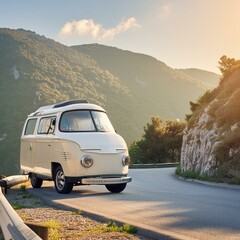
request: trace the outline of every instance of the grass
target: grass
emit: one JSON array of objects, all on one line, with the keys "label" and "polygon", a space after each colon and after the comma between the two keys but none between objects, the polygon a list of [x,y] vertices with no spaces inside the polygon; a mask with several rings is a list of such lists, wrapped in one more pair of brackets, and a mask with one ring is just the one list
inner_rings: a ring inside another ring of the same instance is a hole
[{"label": "grass", "polygon": [[84,211],[79,209],[80,210],[75,211],[77,212],[72,212],[73,216],[74,214],[79,215],[83,215]]},{"label": "grass", "polygon": [[105,228],[103,228],[104,231],[111,232],[124,232],[130,234],[138,233],[137,232],[137,228],[134,226],[130,225],[126,223],[122,226],[118,226],[115,222],[110,221]]},{"label": "grass", "polygon": [[61,227],[61,224],[55,221],[49,221],[47,222],[42,222],[41,225],[51,228],[55,228],[56,229]]},{"label": "grass", "polygon": [[122,231],[122,227],[120,227],[114,222],[109,222],[105,228],[106,231],[109,232],[121,232]]},{"label": "grass", "polygon": [[176,173],[176,175],[180,176],[186,179],[196,179],[204,181],[216,182],[220,182],[218,177],[215,175],[209,176],[211,175],[204,174],[200,174],[200,172],[188,170],[186,171],[182,171],[180,166],[178,166],[175,173]]},{"label": "grass", "polygon": [[26,222],[29,221],[33,220],[33,218],[29,216],[25,215],[20,215],[21,219]]},{"label": "grass", "polygon": [[124,232],[131,234],[133,234],[137,233],[137,228],[134,226],[130,225],[126,223],[123,225],[123,228]]},{"label": "grass", "polygon": [[61,224],[55,221],[50,221],[46,222],[42,222],[41,225],[42,225],[49,228],[48,237],[49,240],[59,240],[60,238],[60,234],[58,229],[61,227]]},{"label": "grass", "polygon": [[14,210],[19,210],[25,208],[34,208],[38,207],[42,205],[41,201],[36,197],[34,195],[30,194],[26,191],[25,185],[21,185],[20,187],[19,185],[19,190],[16,195],[15,195],[13,199],[12,197],[8,198],[8,200],[12,206]]},{"label": "grass", "polygon": [[12,206],[14,210],[17,210],[25,208],[25,206],[18,204],[13,204]]},{"label": "grass", "polygon": [[[82,237],[86,235],[93,234],[91,233],[97,234],[109,232],[119,232],[123,233],[132,234],[137,233],[137,229],[136,227],[125,223],[123,226],[119,226],[114,222],[109,222],[107,225],[98,227],[93,227],[88,229],[87,233],[83,232],[81,232],[77,235]],[[61,226],[61,224],[57,222],[53,221],[48,221],[50,222],[44,222],[40,224],[49,228],[49,240],[59,240],[61,237],[58,230]],[[74,213],[77,214],[79,213]]]},{"label": "grass", "polygon": [[204,174],[200,174],[200,172],[193,171],[187,170],[189,171],[182,171],[180,167],[181,166],[178,166],[175,173],[176,173],[176,175],[180,176],[186,179],[195,179],[203,181],[213,182],[218,183],[222,183],[235,184],[240,185],[240,176],[227,176],[227,174],[226,174],[228,171],[227,167],[225,166],[220,167],[213,175]]},{"label": "grass", "polygon": [[[72,238],[70,239],[74,239],[74,237],[80,237],[84,238],[85,237],[98,236],[99,234],[106,233],[117,233],[115,232],[126,234],[133,234],[137,233],[137,228],[134,226],[130,225],[126,223],[121,226],[112,221],[109,222],[109,223],[95,227],[90,227],[83,231],[73,233]],[[38,223],[43,226],[48,227],[48,234],[49,240],[57,240],[62,239],[61,235],[60,230],[63,226],[59,222],[55,221],[46,221],[48,222],[44,222]],[[77,214],[75,212],[71,214]]]},{"label": "grass", "polygon": [[131,225],[125,223],[123,226],[118,226],[115,222],[111,221],[105,226],[101,227],[101,232],[123,232],[131,234],[136,233],[137,233],[137,228],[135,226],[131,226]]},{"label": "grass", "polygon": [[79,233],[79,236],[83,237],[85,236],[89,236],[92,234],[98,234],[110,232],[116,232],[128,234],[133,234],[137,233],[137,228],[134,226],[130,225],[126,223],[121,226],[117,225],[114,221],[110,221],[105,225],[96,227],[92,227],[86,230],[88,231]]}]

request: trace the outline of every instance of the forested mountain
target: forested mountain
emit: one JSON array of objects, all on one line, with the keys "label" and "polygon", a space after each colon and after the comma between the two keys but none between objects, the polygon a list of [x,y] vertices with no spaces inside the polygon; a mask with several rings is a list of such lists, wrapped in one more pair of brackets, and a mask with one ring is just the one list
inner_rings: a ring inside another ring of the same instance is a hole
[{"label": "forested mountain", "polygon": [[[209,72],[197,69],[189,71],[187,70],[176,70],[171,68],[164,63],[150,56],[126,51],[112,47],[105,46],[97,44],[91,44],[89,45],[73,46],[73,48],[85,54],[87,54],[98,63],[100,67],[107,70],[119,78],[122,83],[129,89],[128,107],[130,119],[137,121],[134,126],[142,128],[142,124],[149,120],[150,115],[159,115],[164,118],[177,119],[183,120],[186,114],[189,110],[189,100],[195,100],[207,90],[217,86],[219,75]],[[137,115],[138,120],[135,119]]]},{"label": "forested mountain", "polygon": [[[68,47],[33,32],[21,29],[17,30],[5,29],[1,28],[0,33],[0,108],[1,112],[0,125],[0,157],[1,169],[0,174],[17,172],[19,161],[19,142],[22,128],[27,115],[41,106],[70,99],[86,99],[93,103],[99,104],[106,109],[117,131],[130,143],[141,135],[142,128],[152,115],[159,115],[164,118],[183,119],[185,114],[188,110],[189,101],[197,99],[206,90],[206,86],[192,77],[178,70],[174,70],[163,63],[149,56],[130,52],[110,47],[93,44],[74,47]],[[9,172],[9,165],[12,169]]]}]

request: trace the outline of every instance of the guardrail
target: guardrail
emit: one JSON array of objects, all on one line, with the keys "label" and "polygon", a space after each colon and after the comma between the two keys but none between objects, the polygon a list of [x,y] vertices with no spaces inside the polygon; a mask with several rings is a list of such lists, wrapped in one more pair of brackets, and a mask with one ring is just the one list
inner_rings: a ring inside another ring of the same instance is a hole
[{"label": "guardrail", "polygon": [[5,240],[41,240],[41,238],[26,225],[25,225],[23,221],[18,215],[9,203],[5,197],[3,193],[3,186],[5,189],[10,187],[21,182],[25,182],[25,176],[13,176],[11,177],[5,178],[1,180],[0,193],[0,226]]},{"label": "guardrail", "polygon": [[175,162],[173,163],[161,163],[145,164],[131,164],[130,167],[132,169],[153,168],[161,168],[176,167],[179,165],[179,162]]}]

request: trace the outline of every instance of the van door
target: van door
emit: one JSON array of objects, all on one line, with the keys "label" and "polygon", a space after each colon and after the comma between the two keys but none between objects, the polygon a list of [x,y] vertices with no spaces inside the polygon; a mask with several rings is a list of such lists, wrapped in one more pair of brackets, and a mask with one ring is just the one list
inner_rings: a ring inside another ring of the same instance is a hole
[{"label": "van door", "polygon": [[37,120],[37,118],[32,118],[34,119],[29,119],[25,125],[21,140],[20,155],[20,160],[21,168],[24,172],[28,173],[29,172],[34,172],[34,165],[35,165],[34,161],[35,141],[35,131]]},{"label": "van door", "polygon": [[50,116],[52,117],[45,117],[41,118],[39,124],[37,132],[37,136],[35,142],[35,165],[36,173],[42,175],[50,177],[51,175],[51,165],[50,154],[52,143],[53,142],[55,137],[54,134],[55,129],[56,117]]}]

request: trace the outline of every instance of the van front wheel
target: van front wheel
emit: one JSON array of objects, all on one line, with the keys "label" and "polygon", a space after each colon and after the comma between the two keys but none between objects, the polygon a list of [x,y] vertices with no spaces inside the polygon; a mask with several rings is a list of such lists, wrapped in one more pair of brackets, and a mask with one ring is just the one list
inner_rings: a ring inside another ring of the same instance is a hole
[{"label": "van front wheel", "polygon": [[30,178],[32,187],[35,188],[40,188],[42,186],[43,180],[39,178],[34,174],[31,174]]},{"label": "van front wheel", "polygon": [[61,166],[58,166],[55,171],[54,176],[54,183],[56,191],[61,194],[67,194],[71,192],[73,187],[73,183],[66,182],[65,176],[63,170]]},{"label": "van front wheel", "polygon": [[124,183],[120,184],[111,184],[105,185],[108,190],[113,193],[118,193],[122,192],[125,188],[127,184],[128,183]]}]

